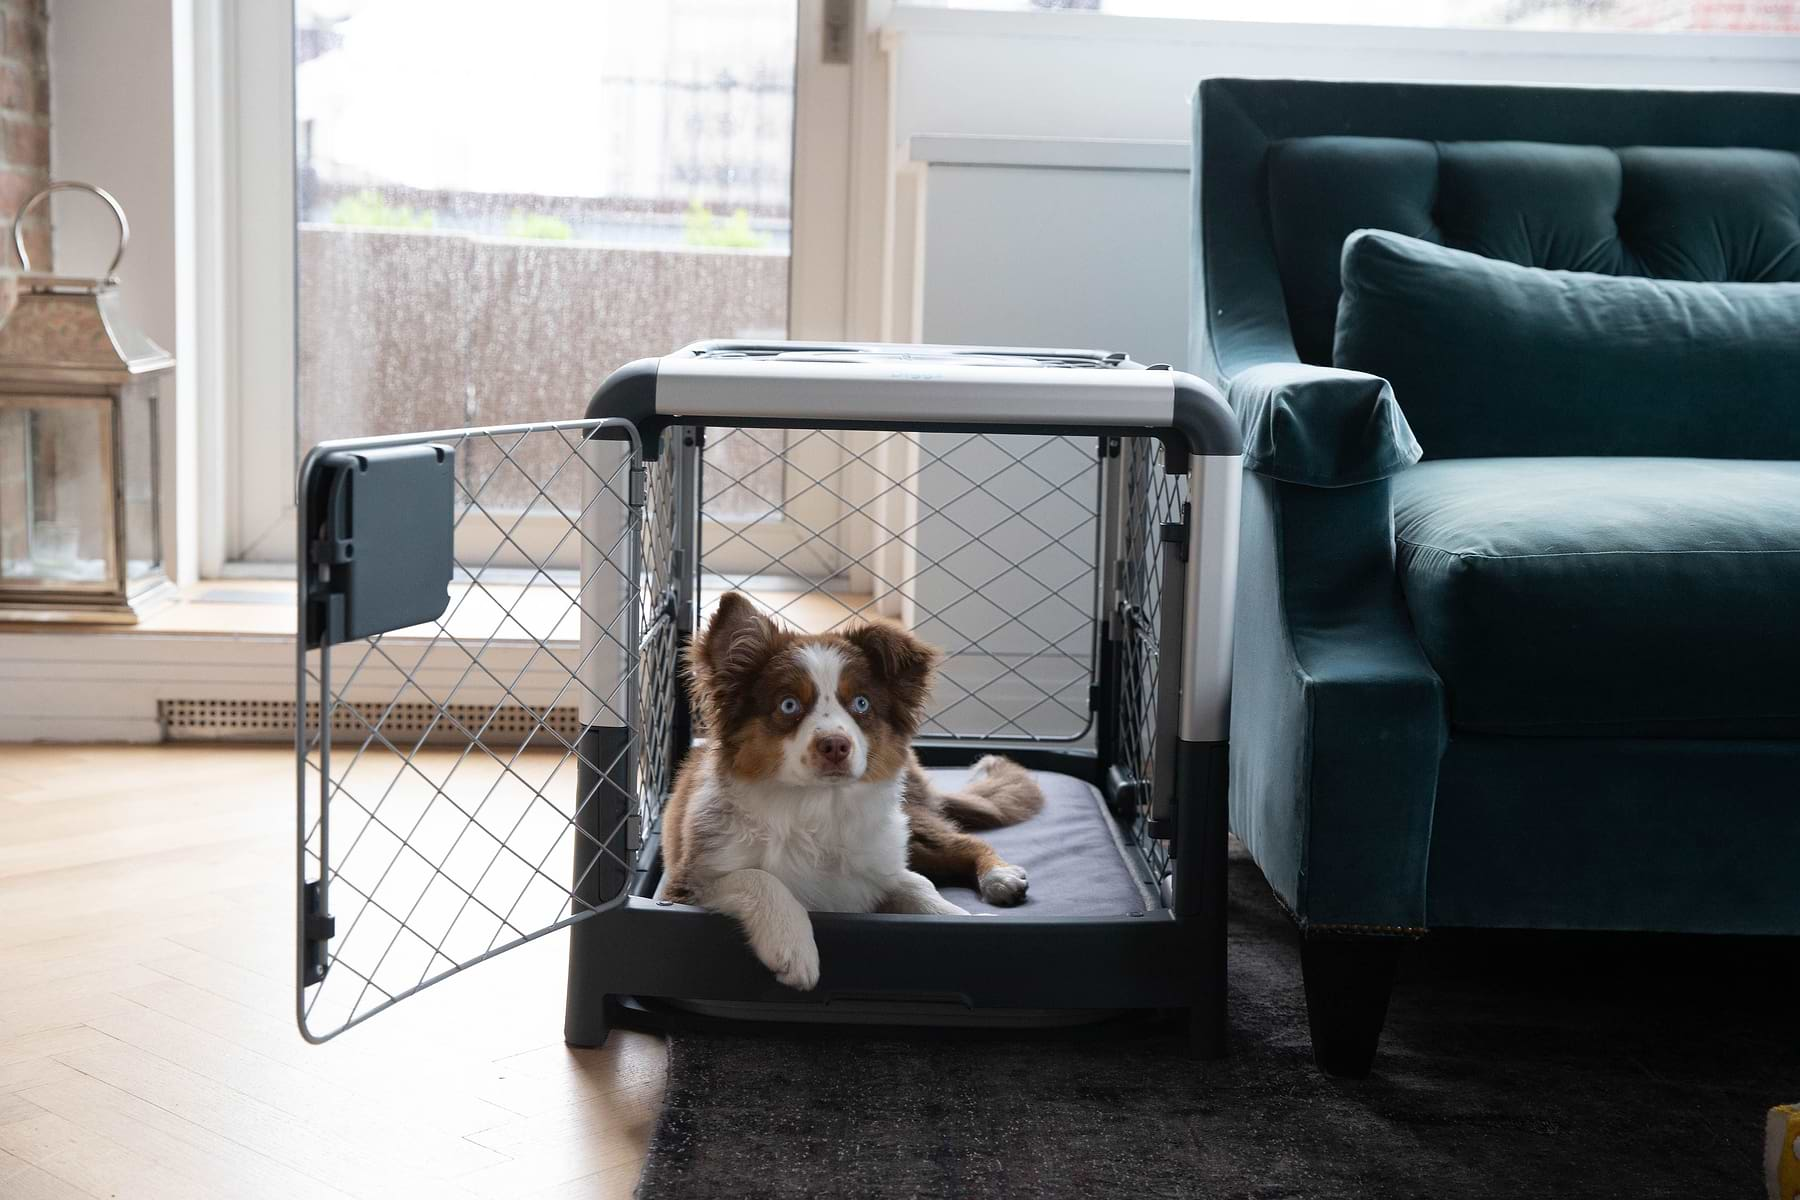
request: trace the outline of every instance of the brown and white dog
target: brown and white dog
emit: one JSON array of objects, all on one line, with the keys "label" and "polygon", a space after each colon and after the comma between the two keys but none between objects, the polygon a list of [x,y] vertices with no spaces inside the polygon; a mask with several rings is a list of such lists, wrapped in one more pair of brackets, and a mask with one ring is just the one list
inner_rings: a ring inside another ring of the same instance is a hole
[{"label": "brown and white dog", "polygon": [[736,592],[726,594],[688,656],[692,700],[709,740],[683,764],[663,823],[666,897],[731,915],[743,926],[753,951],[784,985],[807,991],[817,983],[820,965],[807,911],[886,912],[968,915],[937,892],[931,878],[968,884],[991,904],[1016,905],[1027,893],[1027,874],[968,831],[1022,821],[1042,808],[1043,794],[1029,772],[1007,759],[989,755],[977,764],[962,792],[935,791],[911,748],[929,692],[937,652],[895,626],[873,623],[840,634],[802,635],[780,628]]}]

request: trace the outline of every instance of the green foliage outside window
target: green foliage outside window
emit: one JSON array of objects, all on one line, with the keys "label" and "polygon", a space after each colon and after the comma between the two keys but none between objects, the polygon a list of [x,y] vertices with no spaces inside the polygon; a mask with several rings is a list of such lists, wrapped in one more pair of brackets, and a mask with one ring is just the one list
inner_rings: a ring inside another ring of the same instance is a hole
[{"label": "green foliage outside window", "polygon": [[768,236],[750,229],[748,210],[741,207],[736,209],[727,220],[722,221],[696,198],[689,203],[684,222],[684,243],[691,246],[756,249],[768,246]]},{"label": "green foliage outside window", "polygon": [[328,219],[331,224],[345,226],[429,230],[435,227],[436,213],[430,210],[416,211],[410,207],[390,205],[376,191],[367,189],[343,198],[331,208]]},{"label": "green foliage outside window", "polygon": [[566,221],[556,217],[514,209],[505,226],[505,233],[508,237],[539,240],[564,241],[574,239],[573,227]]}]

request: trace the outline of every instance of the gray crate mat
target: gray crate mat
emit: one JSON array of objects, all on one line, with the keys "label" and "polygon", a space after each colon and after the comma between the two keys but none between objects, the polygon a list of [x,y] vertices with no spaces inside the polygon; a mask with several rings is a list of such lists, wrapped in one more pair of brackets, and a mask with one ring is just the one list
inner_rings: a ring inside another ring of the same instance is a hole
[{"label": "gray crate mat", "polygon": [[[1116,916],[1144,910],[1152,891],[1142,883],[1149,878],[1138,855],[1123,849],[1097,790],[1082,780],[1054,772],[1033,772],[1046,794],[1045,808],[1038,815],[1018,825],[979,833],[1007,859],[1027,869],[1031,882],[1025,903],[1009,908],[984,904],[972,888],[941,886],[940,891],[947,899],[972,912],[1042,916]],[[956,790],[967,774],[962,769],[934,769],[929,772],[943,790]]]},{"label": "gray crate mat", "polygon": [[[1027,869],[1031,880],[1026,902],[1009,908],[985,904],[971,887],[940,886],[942,895],[971,912],[1039,917],[1074,916],[1120,916],[1154,904],[1149,875],[1140,856],[1122,841],[1097,789],[1082,780],[1055,772],[1032,772],[1047,796],[1045,807],[1038,815],[1016,826],[979,832],[1009,861]],[[968,772],[961,768],[928,770],[939,787],[950,792],[960,787]]]}]

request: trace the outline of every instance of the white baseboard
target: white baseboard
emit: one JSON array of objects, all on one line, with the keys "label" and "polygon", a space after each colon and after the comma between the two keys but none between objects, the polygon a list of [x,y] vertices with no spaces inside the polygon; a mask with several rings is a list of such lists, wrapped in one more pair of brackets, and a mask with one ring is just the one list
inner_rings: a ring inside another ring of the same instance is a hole
[{"label": "white baseboard", "polygon": [[[160,741],[163,735],[157,704],[164,699],[294,700],[294,642],[287,636],[36,630],[23,633],[0,633],[0,742]],[[954,657],[944,664],[938,700],[945,704],[973,689],[983,696],[982,714],[1019,712],[1033,705],[1065,679],[1066,665],[1002,657]],[[566,668],[527,644],[491,646],[482,656],[495,676],[512,684],[518,698],[534,705],[578,703],[577,690],[565,688]],[[359,675],[352,699],[378,705],[401,689],[405,677],[389,663],[373,662]],[[439,698],[449,693],[468,662],[460,651],[440,646],[417,676]],[[457,701],[495,703],[504,697],[498,687],[473,677],[455,689]],[[394,657],[405,666],[414,667],[417,642],[395,642]],[[1084,697],[1071,694],[1068,701],[1079,707]],[[1060,714],[1055,726],[1066,724],[1068,714]],[[1009,662],[1020,674],[1005,674]],[[1051,713],[1040,708],[1040,722]]]},{"label": "white baseboard", "polygon": [[0,742],[159,741],[162,733],[157,713],[158,700],[177,697],[292,699],[294,692],[293,642],[289,638],[166,635],[140,632],[56,632],[0,633]]}]

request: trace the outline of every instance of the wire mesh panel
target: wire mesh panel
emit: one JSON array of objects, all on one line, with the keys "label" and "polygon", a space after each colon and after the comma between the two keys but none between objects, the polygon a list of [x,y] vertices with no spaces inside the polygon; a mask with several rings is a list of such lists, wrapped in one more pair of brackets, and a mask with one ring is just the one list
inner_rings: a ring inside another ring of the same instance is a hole
[{"label": "wire mesh panel", "polygon": [[[641,569],[646,475],[628,427],[618,422],[571,422],[455,432],[323,447],[303,485],[303,514],[334,462],[376,461],[383,449],[426,445],[454,459],[448,513],[415,513],[419,526],[446,519],[454,532],[448,603],[433,620],[381,633],[301,651],[298,711],[316,713],[299,732],[300,1025],[307,1038],[319,1041],[468,966],[617,902],[619,894],[598,895],[571,872],[581,806],[576,779],[583,764],[605,779],[620,762],[582,763],[584,739],[570,734],[572,717],[625,730],[614,755],[635,760],[649,782],[667,769],[667,732],[646,749],[632,715],[641,691],[667,691],[669,621],[649,600],[669,588],[670,556],[658,549]],[[302,517],[302,628],[338,572],[404,551],[375,537],[383,525],[371,512],[356,524],[357,544],[329,561]],[[600,865],[623,843],[606,836],[590,861]]]},{"label": "wire mesh panel", "polygon": [[1169,846],[1153,827],[1152,813],[1158,768],[1170,765],[1158,762],[1159,702],[1168,700],[1159,688],[1179,692],[1179,680],[1161,678],[1165,557],[1162,532],[1165,524],[1181,521],[1188,498],[1188,477],[1165,472],[1163,444],[1155,439],[1129,438],[1122,441],[1124,480],[1123,528],[1120,543],[1118,613],[1121,641],[1116,718],[1118,767],[1130,780],[1134,811],[1130,814],[1133,839],[1159,879],[1169,866]]},{"label": "wire mesh panel", "polygon": [[713,427],[706,432],[700,500],[699,582],[703,607],[725,590],[744,590],[775,616],[809,632],[824,632],[872,619],[897,620],[944,653],[922,736],[963,740],[1080,741],[1090,730],[1097,599],[1099,456],[1094,438],[1035,435]]},{"label": "wire mesh panel", "polygon": [[[670,445],[656,461],[646,464],[642,530],[641,609],[645,616],[638,655],[639,703],[635,732],[638,738],[636,790],[626,801],[634,813],[629,849],[636,852],[646,838],[657,833],[681,747],[677,747],[674,715],[684,682],[680,672],[677,618],[689,586],[684,571],[682,504],[684,457]],[[667,440],[676,441],[682,434],[678,429]]]}]

